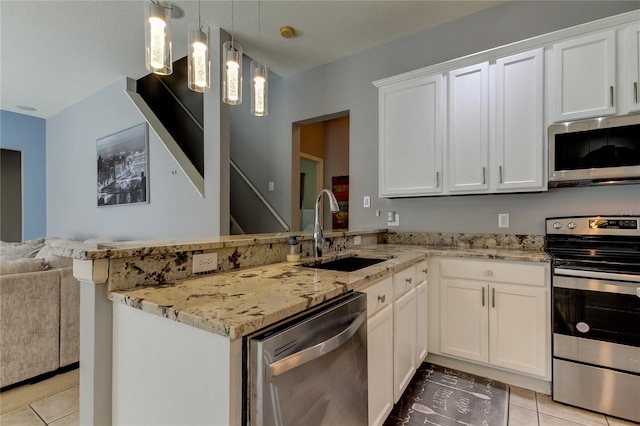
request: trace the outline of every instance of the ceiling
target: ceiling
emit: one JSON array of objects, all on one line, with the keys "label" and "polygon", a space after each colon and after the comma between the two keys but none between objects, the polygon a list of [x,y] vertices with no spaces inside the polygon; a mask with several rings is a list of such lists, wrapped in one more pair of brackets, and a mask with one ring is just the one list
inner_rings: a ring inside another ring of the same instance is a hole
[{"label": "ceiling", "polygon": [[[144,11],[150,0],[98,0],[86,1],[54,0],[37,1],[25,0],[0,0],[0,109],[44,118],[48,118],[125,76],[137,79],[147,74],[144,63]],[[260,53],[263,61],[277,75],[287,76],[471,14],[503,2],[475,0],[418,1],[312,0],[234,0],[233,5],[233,31],[235,39],[243,45],[245,54],[256,58]],[[175,0],[185,13],[184,18],[172,22],[173,60],[186,56],[187,25],[198,17],[198,1]],[[231,0],[201,0],[201,19],[212,28],[219,27],[231,33]],[[287,39],[280,37],[279,28],[284,25],[294,26],[297,37]],[[258,16],[261,28],[258,42]]]}]

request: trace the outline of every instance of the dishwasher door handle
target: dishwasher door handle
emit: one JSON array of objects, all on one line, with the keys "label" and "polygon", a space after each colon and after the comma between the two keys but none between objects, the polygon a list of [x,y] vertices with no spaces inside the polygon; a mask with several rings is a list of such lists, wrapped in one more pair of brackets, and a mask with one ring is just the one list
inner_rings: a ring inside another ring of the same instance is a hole
[{"label": "dishwasher door handle", "polygon": [[281,359],[266,366],[266,379],[274,378],[306,363],[314,360],[338,348],[345,343],[350,340],[360,327],[366,318],[366,310],[360,313],[350,324],[348,327],[336,335],[322,342]]}]

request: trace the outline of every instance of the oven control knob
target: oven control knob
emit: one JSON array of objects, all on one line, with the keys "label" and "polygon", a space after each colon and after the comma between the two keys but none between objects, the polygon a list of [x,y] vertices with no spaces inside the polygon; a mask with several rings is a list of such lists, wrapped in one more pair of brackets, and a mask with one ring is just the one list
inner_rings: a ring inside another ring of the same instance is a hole
[{"label": "oven control knob", "polygon": [[553,228],[556,229],[560,229],[562,226],[563,225],[559,222],[555,222],[553,225]]},{"label": "oven control knob", "polygon": [[567,224],[567,228],[572,230],[576,228],[577,227],[576,223],[572,222],[571,222]]}]

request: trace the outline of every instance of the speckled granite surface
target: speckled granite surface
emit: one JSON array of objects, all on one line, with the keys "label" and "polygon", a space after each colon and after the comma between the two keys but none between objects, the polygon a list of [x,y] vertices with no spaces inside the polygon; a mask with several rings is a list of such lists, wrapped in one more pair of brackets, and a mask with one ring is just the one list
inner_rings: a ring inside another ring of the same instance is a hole
[{"label": "speckled granite surface", "polygon": [[414,264],[430,255],[535,262],[549,262],[548,256],[544,253],[528,250],[472,249],[461,249],[453,247],[438,247],[380,244],[347,251],[358,256],[388,258],[384,262],[350,273],[306,268],[282,262],[245,269],[189,278],[153,286],[112,292],[110,296],[114,302],[123,303],[134,308],[174,320],[233,339],[241,338],[247,334],[344,293],[365,287],[369,283]]},{"label": "speckled granite surface", "polygon": [[543,251],[544,243],[544,236],[540,235],[517,235],[495,234],[453,233],[400,232],[388,231],[385,235],[385,241],[390,244],[400,244],[419,245],[433,247],[449,247],[483,249],[524,250],[539,251]]}]

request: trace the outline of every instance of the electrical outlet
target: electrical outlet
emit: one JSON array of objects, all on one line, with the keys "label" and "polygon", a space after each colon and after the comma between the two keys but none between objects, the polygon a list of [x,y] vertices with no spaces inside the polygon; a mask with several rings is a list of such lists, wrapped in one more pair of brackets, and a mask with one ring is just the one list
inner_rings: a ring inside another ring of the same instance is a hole
[{"label": "electrical outlet", "polygon": [[498,214],[498,227],[501,228],[509,228],[510,224],[510,220],[509,215],[508,213],[504,213],[502,214]]},{"label": "electrical outlet", "polygon": [[361,243],[361,236],[354,236],[354,245],[360,245]]},{"label": "electrical outlet", "polygon": [[217,253],[204,253],[202,254],[194,254],[192,261],[193,265],[192,268],[192,272],[194,273],[210,272],[218,269],[217,260]]},{"label": "electrical outlet", "polygon": [[363,208],[370,208],[370,196],[364,196],[363,201]]},{"label": "electrical outlet", "polygon": [[273,192],[275,186],[273,181],[269,181],[268,184],[268,190],[269,192]]},{"label": "electrical outlet", "polygon": [[[387,226],[391,227],[395,227],[400,225],[399,220],[399,214],[395,212],[392,212],[388,212],[388,217]],[[392,215],[391,213],[392,213],[394,214]]]}]

